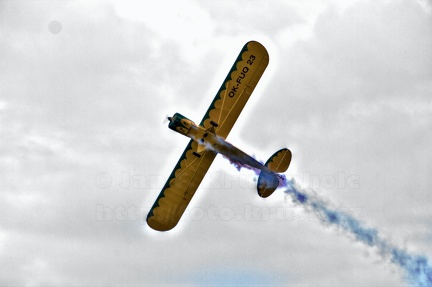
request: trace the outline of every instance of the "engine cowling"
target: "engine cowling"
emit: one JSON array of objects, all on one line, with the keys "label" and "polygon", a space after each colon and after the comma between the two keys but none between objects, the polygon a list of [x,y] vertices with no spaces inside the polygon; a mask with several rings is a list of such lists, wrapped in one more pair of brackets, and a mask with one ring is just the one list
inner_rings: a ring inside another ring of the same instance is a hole
[{"label": "engine cowling", "polygon": [[195,126],[195,123],[189,119],[179,113],[175,113],[171,118],[170,116],[170,122],[168,126],[171,129],[184,135],[188,134],[192,126]]}]

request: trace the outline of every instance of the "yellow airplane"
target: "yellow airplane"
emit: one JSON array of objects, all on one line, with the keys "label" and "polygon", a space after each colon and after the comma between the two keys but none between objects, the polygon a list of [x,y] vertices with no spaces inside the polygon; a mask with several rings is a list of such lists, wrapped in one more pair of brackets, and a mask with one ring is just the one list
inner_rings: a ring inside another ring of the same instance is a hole
[{"label": "yellow airplane", "polygon": [[289,149],[284,148],[274,153],[264,165],[231,144],[225,140],[267,66],[269,61],[269,55],[264,46],[254,40],[245,44],[229,73],[199,125],[178,113],[169,118],[169,128],[186,136],[191,139],[147,216],[147,223],[153,230],[166,231],[176,226],[217,154],[219,153],[227,157],[233,162],[246,166],[259,172],[257,188],[259,196],[266,198],[274,192],[283,178],[277,174],[287,171],[292,155]]}]

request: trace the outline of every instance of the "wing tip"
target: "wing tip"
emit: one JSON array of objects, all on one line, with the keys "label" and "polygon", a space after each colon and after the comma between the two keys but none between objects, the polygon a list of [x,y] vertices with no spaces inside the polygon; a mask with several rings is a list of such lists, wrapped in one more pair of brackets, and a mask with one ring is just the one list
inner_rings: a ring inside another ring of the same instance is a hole
[{"label": "wing tip", "polygon": [[260,52],[262,53],[266,56],[263,58],[267,58],[267,62],[269,59],[269,55],[267,50],[264,45],[257,41],[253,40],[251,40],[245,44],[245,48],[249,50],[254,48],[262,51]]},{"label": "wing tip", "polygon": [[164,232],[164,231],[168,231],[172,229],[176,226],[176,222],[175,224],[167,224],[169,225],[160,222],[153,216],[148,216],[146,221],[147,221],[148,226],[154,230]]}]

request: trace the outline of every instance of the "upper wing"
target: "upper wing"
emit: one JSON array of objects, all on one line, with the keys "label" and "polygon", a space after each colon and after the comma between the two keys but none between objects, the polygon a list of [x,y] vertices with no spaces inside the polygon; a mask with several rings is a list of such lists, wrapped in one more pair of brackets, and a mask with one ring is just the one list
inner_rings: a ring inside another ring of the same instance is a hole
[{"label": "upper wing", "polygon": [[268,64],[269,60],[269,56],[264,46],[257,42],[252,41],[245,44],[243,48],[210,106],[200,124],[206,128],[212,128],[211,121],[217,123],[218,125],[215,131],[218,136],[226,138],[262,75]]},{"label": "upper wing", "polygon": [[150,211],[147,217],[147,222],[150,227],[156,230],[163,231],[169,230],[176,226],[186,208],[214,159],[217,154],[209,150],[202,153],[199,158],[192,153],[197,150],[197,142],[191,140],[179,160],[176,166],[168,179]]}]

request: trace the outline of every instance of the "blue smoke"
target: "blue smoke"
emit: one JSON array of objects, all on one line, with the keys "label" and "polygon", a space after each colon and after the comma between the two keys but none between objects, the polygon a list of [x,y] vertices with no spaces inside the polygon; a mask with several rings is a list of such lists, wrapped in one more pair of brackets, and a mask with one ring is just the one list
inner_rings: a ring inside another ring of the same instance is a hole
[{"label": "blue smoke", "polygon": [[[316,197],[304,191],[297,185],[293,179],[289,180],[284,174],[278,174],[279,182],[279,187],[285,188],[284,192],[292,196],[294,202],[300,204],[316,213],[319,219],[324,223],[334,225],[350,233],[359,241],[371,247],[377,247],[380,253],[384,257],[389,258],[391,262],[402,268],[405,272],[405,278],[411,286],[423,287],[427,286],[432,287],[432,267],[429,261],[425,256],[408,254],[408,252],[395,246],[380,238],[376,229],[364,227],[362,222],[345,212],[332,209],[324,202]],[[246,165],[232,160],[224,155],[224,157],[240,171],[243,168],[254,170],[258,176],[261,171]]]},{"label": "blue smoke", "polygon": [[294,202],[302,205],[310,209],[315,212],[323,223],[332,224],[354,235],[357,240],[369,246],[377,247],[380,253],[384,257],[389,258],[391,262],[401,267],[405,273],[405,278],[410,285],[419,287],[428,286],[432,286],[432,268],[431,264],[427,258],[423,256],[415,255],[410,254],[406,251],[396,247],[379,237],[377,229],[365,227],[358,219],[347,213],[329,208],[328,205],[314,196],[307,193],[297,186],[293,179],[289,180],[285,179],[284,184],[285,188],[284,192],[292,196]]}]

